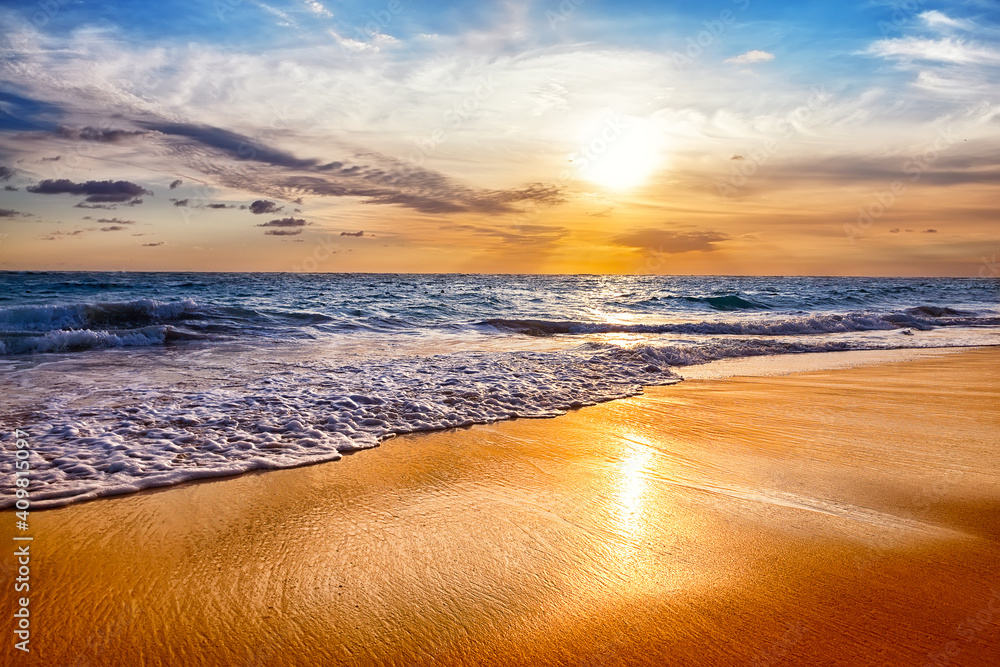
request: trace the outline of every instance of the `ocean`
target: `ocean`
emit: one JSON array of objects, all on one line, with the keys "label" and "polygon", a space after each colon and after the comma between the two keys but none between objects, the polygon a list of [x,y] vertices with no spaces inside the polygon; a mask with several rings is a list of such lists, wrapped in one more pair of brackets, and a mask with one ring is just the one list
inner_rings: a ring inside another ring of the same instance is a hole
[{"label": "ocean", "polygon": [[0,272],[0,441],[9,454],[0,460],[0,508],[14,505],[15,427],[28,432],[31,506],[37,509],[210,477],[335,460],[399,434],[483,424],[513,418],[558,416],[568,410],[641,393],[642,387],[680,382],[687,366],[728,358],[830,351],[993,345],[1000,343],[1000,280],[917,278],[425,275],[355,274]]}]

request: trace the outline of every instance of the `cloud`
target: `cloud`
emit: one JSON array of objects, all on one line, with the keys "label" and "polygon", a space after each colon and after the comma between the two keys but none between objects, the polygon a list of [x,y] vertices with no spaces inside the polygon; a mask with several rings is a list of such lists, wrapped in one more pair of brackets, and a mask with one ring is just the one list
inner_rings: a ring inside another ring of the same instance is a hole
[{"label": "cloud", "polygon": [[127,229],[127,227],[119,225],[110,225],[112,226],[104,227],[100,228],[100,231],[105,232],[117,231]]},{"label": "cloud", "polygon": [[161,242],[155,242],[143,243],[142,246],[145,247],[155,247],[159,246],[164,245],[164,242],[160,241]]},{"label": "cloud", "polygon": [[708,252],[717,250],[716,244],[729,239],[727,234],[712,231],[704,232],[676,232],[654,228],[646,228],[617,236],[612,239],[612,244],[639,249],[658,254],[677,254],[695,251]]},{"label": "cloud", "polygon": [[276,213],[282,210],[284,208],[278,205],[274,202],[266,200],[256,200],[250,204],[249,209],[253,214],[263,214]]},{"label": "cloud", "polygon": [[169,184],[169,189],[171,190],[175,189],[184,183],[181,179],[176,179]]},{"label": "cloud", "polygon": [[288,217],[289,218],[278,219],[274,219],[256,226],[261,227],[281,227],[285,228],[290,227],[300,227],[312,224],[303,219]]},{"label": "cloud", "polygon": [[340,233],[340,236],[355,237],[360,237],[364,236],[364,231],[350,232],[344,231]]},{"label": "cloud", "polygon": [[289,236],[301,234],[302,230],[300,229],[270,229],[265,231],[265,235],[284,236]]},{"label": "cloud", "polygon": [[931,229],[927,229],[922,233],[937,233],[937,230],[932,228]]},{"label": "cloud", "polygon": [[326,161],[298,157],[290,152],[269,146],[258,140],[226,129],[205,125],[144,121],[144,126],[168,136],[182,138],[187,145],[213,149],[234,160],[300,173],[284,176],[279,173],[228,168],[218,164],[206,167],[203,161],[193,165],[213,174],[226,186],[245,190],[274,191],[291,199],[302,193],[336,197],[357,197],[367,204],[398,205],[425,213],[441,214],[462,212],[501,213],[517,212],[515,205],[528,202],[543,205],[551,205],[563,201],[562,188],[537,182],[520,189],[504,190],[481,190],[465,186],[442,174],[372,152],[365,154],[380,165],[347,164],[341,160]]},{"label": "cloud", "polygon": [[742,54],[725,60],[724,62],[739,65],[744,65],[772,61],[775,57],[775,54],[760,50],[751,50]]},{"label": "cloud", "polygon": [[117,143],[140,136],[148,134],[148,132],[137,130],[133,131],[118,129],[102,129],[91,127],[85,127],[76,129],[60,126],[56,131],[57,135],[66,139],[87,141],[103,143]]},{"label": "cloud", "polygon": [[48,236],[42,237],[42,240],[47,240],[52,241],[68,237],[81,236],[87,232],[94,231],[98,228],[88,228],[84,229],[76,229],[72,231],[66,231],[58,230],[50,232]]},{"label": "cloud", "polygon": [[132,220],[124,220],[116,218],[99,218],[97,222],[106,224],[125,225],[132,225],[137,223]]},{"label": "cloud", "polygon": [[85,201],[91,203],[142,203],[140,196],[154,193],[134,183],[127,181],[88,181],[81,183],[76,183],[67,179],[49,180],[40,181],[37,185],[27,187],[27,191],[38,194],[59,194],[86,195]]},{"label": "cloud", "polygon": [[333,15],[322,3],[317,0],[303,0],[303,4],[313,13],[318,16],[329,18],[333,17]]},{"label": "cloud", "polygon": [[951,28],[955,28],[968,31],[973,30],[975,26],[966,21],[950,17],[943,13],[937,10],[922,11],[918,16],[928,27],[935,28],[942,27]]},{"label": "cloud", "polygon": [[179,200],[175,199],[171,199],[175,207],[185,207],[189,206],[190,199],[181,199]]},{"label": "cloud", "polygon": [[909,37],[878,40],[869,47],[868,54],[884,58],[905,61],[929,61],[952,64],[968,65],[973,64],[993,64],[1000,63],[1000,51],[973,42],[950,37],[936,39],[908,36]]},{"label": "cloud", "polygon": [[266,146],[259,141],[244,135],[221,128],[207,125],[178,123],[154,122],[147,121],[142,123],[145,127],[169,136],[182,137],[221,151],[238,160],[257,162],[290,168],[308,169],[317,166],[318,160],[301,160],[288,152]]},{"label": "cloud", "polygon": [[0,209],[0,218],[9,218],[22,216],[26,217],[31,215],[14,210],[10,209]]},{"label": "cloud", "polygon": [[4,188],[5,191],[16,192],[14,191],[19,191],[19,188],[9,185],[5,185]]},{"label": "cloud", "polygon": [[5,166],[0,166],[0,181],[7,181],[11,179],[14,175],[15,171]]},{"label": "cloud", "polygon": [[235,205],[229,205],[222,203],[210,203],[199,206],[199,208],[216,209],[234,209],[238,207]]}]

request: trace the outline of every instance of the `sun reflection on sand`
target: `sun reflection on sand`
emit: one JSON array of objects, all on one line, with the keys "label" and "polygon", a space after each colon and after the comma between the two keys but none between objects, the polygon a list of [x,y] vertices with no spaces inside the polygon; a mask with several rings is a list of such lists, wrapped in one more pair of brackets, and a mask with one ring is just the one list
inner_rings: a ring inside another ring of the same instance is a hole
[{"label": "sun reflection on sand", "polygon": [[[619,557],[625,560],[634,559],[637,546],[642,543],[648,532],[646,497],[649,485],[648,468],[652,458],[652,449],[639,445],[629,444],[618,467],[620,473],[618,478],[615,498],[618,511],[613,518],[615,531],[623,538],[619,544]],[[635,434],[627,433],[625,443],[639,438]]]}]

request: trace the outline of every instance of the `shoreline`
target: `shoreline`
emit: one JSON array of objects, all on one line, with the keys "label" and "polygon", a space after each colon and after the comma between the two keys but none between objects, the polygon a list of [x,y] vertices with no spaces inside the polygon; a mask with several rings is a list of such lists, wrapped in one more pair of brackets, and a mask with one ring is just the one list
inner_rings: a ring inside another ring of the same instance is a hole
[{"label": "shoreline", "polygon": [[[1000,346],[983,345],[971,347],[898,348],[874,350],[854,350],[792,353],[719,359],[701,364],[668,367],[677,379],[660,385],[644,385],[638,394],[611,399],[594,405],[602,405],[643,395],[651,389],[658,389],[693,380],[723,380],[735,377],[761,377],[899,363]],[[392,435],[379,441],[378,445],[318,456],[316,460],[305,460],[295,465],[279,467],[254,467],[249,469],[225,471],[207,471],[179,481],[168,480],[139,488],[107,489],[99,488],[87,493],[68,498],[56,497],[33,502],[31,511],[46,512],[76,505],[137,494],[155,493],[189,485],[230,479],[245,475],[264,474],[280,470],[292,470],[337,462],[343,458],[375,449],[392,440],[430,433],[448,432],[452,428],[427,431],[417,431]],[[554,417],[518,417],[471,425],[475,427],[528,419],[558,419],[577,410],[595,406],[572,408]],[[0,512],[13,511],[12,507],[0,508]]]},{"label": "shoreline", "polygon": [[[392,438],[379,447],[328,464],[252,473],[107,498],[32,514],[33,619],[38,623],[28,664],[281,664],[665,664],[864,664],[994,664],[1000,653],[1000,490],[997,348],[978,348],[909,360],[766,376],[732,373],[724,380],[697,378],[544,420],[518,420]],[[0,568],[10,573],[11,556],[5,553]],[[12,518],[0,533],[11,540]]]}]

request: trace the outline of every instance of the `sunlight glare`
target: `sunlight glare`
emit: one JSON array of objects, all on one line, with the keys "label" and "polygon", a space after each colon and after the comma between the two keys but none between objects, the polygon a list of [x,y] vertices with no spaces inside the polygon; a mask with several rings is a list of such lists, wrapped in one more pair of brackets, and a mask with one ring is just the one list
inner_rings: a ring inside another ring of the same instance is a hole
[{"label": "sunlight glare", "polygon": [[642,185],[662,163],[663,134],[655,125],[639,117],[611,114],[602,117],[587,134],[589,138],[571,158],[576,165],[580,177],[598,185],[615,190],[624,190]]}]

